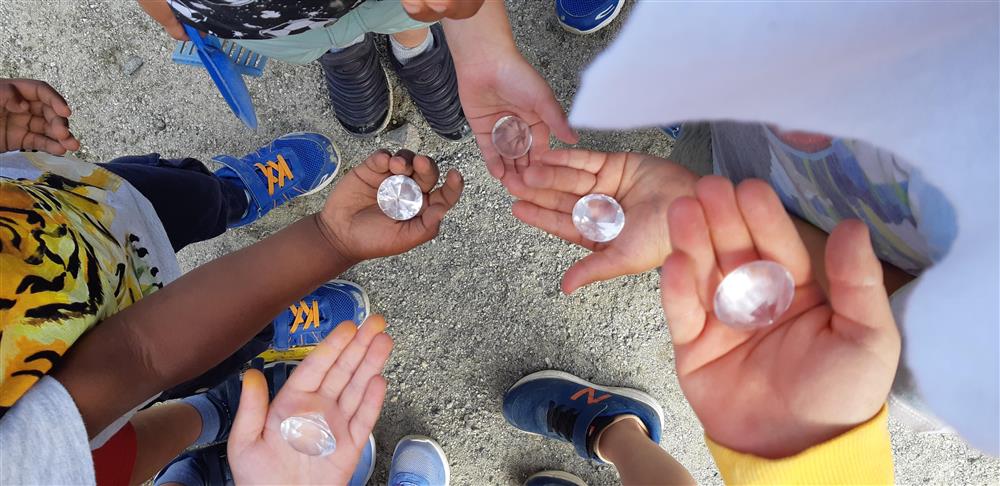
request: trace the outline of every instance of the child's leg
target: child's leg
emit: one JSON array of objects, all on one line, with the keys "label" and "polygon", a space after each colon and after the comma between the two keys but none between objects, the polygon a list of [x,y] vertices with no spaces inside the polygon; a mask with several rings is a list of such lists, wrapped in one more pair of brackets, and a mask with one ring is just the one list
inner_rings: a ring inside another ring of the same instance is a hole
[{"label": "child's leg", "polygon": [[677,484],[692,485],[697,483],[687,470],[668,453],[651,440],[640,420],[634,416],[621,416],[622,420],[613,423],[605,428],[597,439],[596,453],[616,466],[623,485],[668,484],[673,485]]},{"label": "child's leg", "polygon": [[213,238],[225,232],[229,223],[239,220],[248,208],[247,196],[243,188],[215,176],[198,160],[191,158],[172,160],[162,159],[157,153],[148,155],[123,157],[100,165],[126,180],[151,202],[176,252],[189,244]]}]

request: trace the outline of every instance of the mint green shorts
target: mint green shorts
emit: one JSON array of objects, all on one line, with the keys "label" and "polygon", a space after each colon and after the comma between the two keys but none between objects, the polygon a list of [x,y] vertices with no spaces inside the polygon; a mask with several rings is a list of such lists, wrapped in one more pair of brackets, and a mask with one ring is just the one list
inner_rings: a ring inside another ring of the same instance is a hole
[{"label": "mint green shorts", "polygon": [[319,58],[329,49],[346,45],[369,32],[381,34],[391,34],[426,27],[432,24],[414,20],[410,18],[398,0],[374,1],[370,0],[363,3],[328,27],[315,29],[299,34],[271,39],[253,40],[234,40],[239,44],[260,54],[294,64],[307,64]]}]

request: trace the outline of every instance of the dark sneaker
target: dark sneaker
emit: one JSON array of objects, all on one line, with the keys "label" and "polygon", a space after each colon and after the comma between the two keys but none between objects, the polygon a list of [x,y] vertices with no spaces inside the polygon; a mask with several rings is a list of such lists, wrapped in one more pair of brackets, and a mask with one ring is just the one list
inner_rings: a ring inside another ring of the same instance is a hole
[{"label": "dark sneaker", "polygon": [[596,455],[594,440],[616,417],[623,415],[633,415],[641,421],[653,442],[660,443],[663,419],[663,410],[652,397],[638,390],[626,388],[605,387],[588,382],[571,374],[555,370],[545,370],[528,375],[517,382],[506,392],[503,402],[503,414],[509,423],[522,431],[573,444],[579,456],[601,463],[606,462]]},{"label": "dark sneaker", "polygon": [[390,62],[423,116],[436,134],[450,141],[461,141],[471,136],[472,132],[468,124],[459,99],[458,86],[454,63],[449,50],[443,29],[438,23],[430,27],[430,31],[434,38],[434,45],[426,51],[403,65],[390,53]]},{"label": "dark sneaker", "polygon": [[552,470],[547,470],[536,473],[529,477],[523,484],[523,486],[588,486],[581,478],[568,472]]},{"label": "dark sneaker", "polygon": [[328,52],[318,59],[326,80],[330,98],[336,117],[346,131],[358,137],[371,137],[376,135],[386,127],[390,119],[392,107],[392,98],[386,74],[379,60],[375,43],[375,34],[367,33],[364,41],[337,52]]}]

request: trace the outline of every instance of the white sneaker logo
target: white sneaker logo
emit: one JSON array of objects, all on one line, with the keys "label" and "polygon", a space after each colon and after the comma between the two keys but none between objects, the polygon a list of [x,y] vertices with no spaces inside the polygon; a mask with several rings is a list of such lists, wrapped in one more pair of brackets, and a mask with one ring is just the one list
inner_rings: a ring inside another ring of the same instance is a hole
[{"label": "white sneaker logo", "polygon": [[616,5],[612,5],[600,13],[595,17],[595,20],[600,20],[612,13],[615,9]]}]

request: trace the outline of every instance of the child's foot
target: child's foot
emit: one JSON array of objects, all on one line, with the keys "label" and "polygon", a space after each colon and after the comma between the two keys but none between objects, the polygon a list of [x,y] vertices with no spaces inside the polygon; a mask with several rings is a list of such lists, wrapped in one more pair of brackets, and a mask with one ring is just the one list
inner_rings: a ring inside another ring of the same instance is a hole
[{"label": "child's foot", "polygon": [[472,132],[468,124],[459,99],[457,79],[454,62],[449,51],[443,29],[438,23],[430,27],[431,45],[422,53],[401,63],[395,55],[390,55],[390,61],[414,102],[427,122],[438,135],[450,141],[461,141],[471,136]]},{"label": "child's foot", "polygon": [[588,486],[581,478],[567,472],[550,470],[536,473],[531,476],[524,482],[523,486]]},{"label": "child's foot", "polygon": [[397,445],[393,455],[389,473],[389,486],[448,486],[450,479],[450,472],[448,462],[443,450],[437,442],[427,437],[413,435],[404,437]]},{"label": "child's foot", "polygon": [[583,35],[594,33],[610,24],[618,16],[626,0],[556,0],[556,7],[557,17],[561,26],[566,30],[572,33]]},{"label": "child's foot", "polygon": [[248,208],[243,218],[229,227],[237,227],[252,223],[273,209],[296,197],[318,192],[333,180],[341,165],[339,153],[331,140],[321,134],[300,132],[282,136],[256,151],[241,158],[221,154],[212,159],[225,166],[216,172],[217,176],[242,186],[248,195]]},{"label": "child's foot", "polygon": [[344,280],[333,280],[321,286],[295,303],[273,320],[274,335],[273,349],[277,351],[286,351],[294,347],[305,347],[317,345],[335,328],[342,322],[351,321],[360,326],[369,315],[370,306],[367,295],[363,288],[355,283]]},{"label": "child's foot", "polygon": [[383,130],[389,122],[392,108],[392,100],[387,77],[378,57],[375,42],[375,34],[366,33],[363,41],[334,52],[326,52],[319,60],[327,84],[329,95],[336,117],[346,131],[358,137],[373,137]]},{"label": "child's foot", "polygon": [[659,443],[662,428],[663,416],[662,408],[650,395],[634,389],[599,386],[565,372],[553,370],[545,370],[528,375],[517,382],[506,392],[503,403],[503,413],[509,423],[523,431],[549,438],[572,443],[581,457],[602,463],[606,461],[599,457],[595,449],[596,439],[604,429],[620,416],[634,416],[639,419],[654,442]]}]

